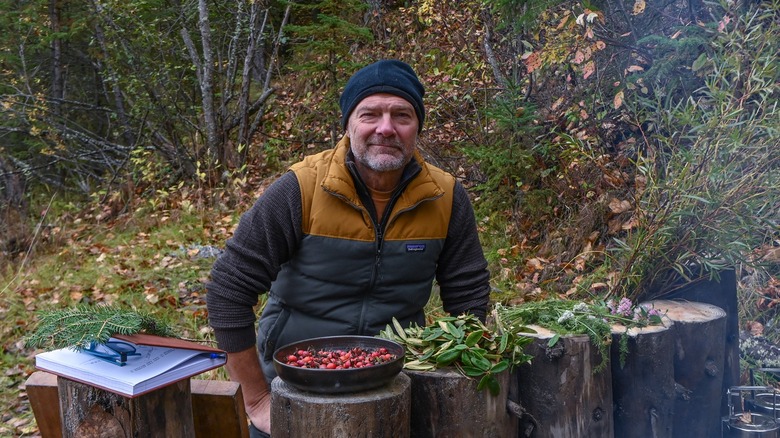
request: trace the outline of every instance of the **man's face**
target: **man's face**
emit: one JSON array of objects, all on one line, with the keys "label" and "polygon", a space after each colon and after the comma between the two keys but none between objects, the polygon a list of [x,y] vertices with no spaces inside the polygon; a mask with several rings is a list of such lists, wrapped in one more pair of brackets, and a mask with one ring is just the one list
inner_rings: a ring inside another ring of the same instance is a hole
[{"label": "man's face", "polygon": [[358,165],[365,167],[376,172],[384,172],[402,169],[412,158],[415,148],[419,123],[414,108],[407,100],[391,94],[381,93],[368,96],[357,105],[349,117],[347,125],[347,134],[350,138],[351,148]]}]

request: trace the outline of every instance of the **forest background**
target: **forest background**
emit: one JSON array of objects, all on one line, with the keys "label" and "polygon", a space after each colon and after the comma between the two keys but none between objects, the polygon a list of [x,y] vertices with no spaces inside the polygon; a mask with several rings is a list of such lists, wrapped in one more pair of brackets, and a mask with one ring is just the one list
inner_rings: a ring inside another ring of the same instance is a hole
[{"label": "forest background", "polygon": [[471,192],[491,273],[495,302],[514,304],[548,298],[588,301],[627,297],[635,301],[661,297],[700,278],[715,279],[725,270],[737,271],[741,322],[756,333],[774,326],[780,295],[780,132],[779,83],[780,1],[524,0],[370,0],[230,1],[0,0],[0,339],[2,436],[31,436],[37,432],[22,385],[33,369],[34,353],[23,341],[35,326],[37,312],[83,305],[112,304],[144,311],[174,324],[189,339],[210,339],[204,302],[210,266],[242,214],[286,167],[303,156],[333,146],[340,137],[338,94],[352,72],[379,58],[399,58],[413,65],[426,87],[427,121],[418,146],[427,160],[457,176]]}]

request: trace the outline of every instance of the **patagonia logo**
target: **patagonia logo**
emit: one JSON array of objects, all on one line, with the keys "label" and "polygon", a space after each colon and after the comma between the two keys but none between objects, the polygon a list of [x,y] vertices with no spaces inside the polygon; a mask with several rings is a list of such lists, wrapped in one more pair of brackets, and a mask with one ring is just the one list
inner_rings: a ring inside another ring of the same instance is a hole
[{"label": "patagonia logo", "polygon": [[406,252],[421,252],[425,251],[426,247],[426,244],[406,244]]}]

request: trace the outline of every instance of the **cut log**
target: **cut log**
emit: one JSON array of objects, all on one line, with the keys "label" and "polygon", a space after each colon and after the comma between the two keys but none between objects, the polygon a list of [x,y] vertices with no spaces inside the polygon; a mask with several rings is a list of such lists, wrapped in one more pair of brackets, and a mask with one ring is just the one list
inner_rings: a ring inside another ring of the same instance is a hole
[{"label": "cut log", "polygon": [[726,332],[726,340],[723,384],[721,391],[721,416],[728,415],[728,405],[727,392],[731,387],[740,385],[743,381],[740,375],[741,369],[739,351],[740,346],[739,331],[739,307],[737,297],[737,285],[736,272],[733,268],[719,272],[719,279],[711,280],[707,277],[701,278],[691,281],[687,280],[677,289],[662,296],[654,295],[647,299],[681,300],[711,304],[723,309],[727,313]]},{"label": "cut log", "polygon": [[62,437],[67,438],[122,438],[141,437],[195,437],[191,400],[190,379],[185,379],[135,398],[129,398],[95,387],[61,377],[57,379],[62,423]]},{"label": "cut log", "polygon": [[677,392],[674,408],[673,436],[682,438],[694,435],[710,437],[719,435],[721,429],[721,406],[724,358],[726,347],[726,313],[720,308],[710,304],[685,301],[655,300],[641,304],[657,309],[674,322],[675,343],[674,356],[674,376]]},{"label": "cut log", "polygon": [[612,404],[612,381],[609,366],[598,372],[594,372],[601,361],[597,350],[586,335],[563,335],[553,347],[547,346],[554,333],[544,328],[531,325],[537,333],[523,333],[534,339],[525,352],[533,356],[531,363],[519,366],[516,372],[517,386],[517,399],[525,412],[520,420],[518,437],[601,437],[608,438],[613,436]]},{"label": "cut log", "polygon": [[[235,381],[191,379],[192,406],[195,431],[195,438],[211,438],[217,436],[244,438],[249,437],[248,426],[241,388]],[[59,402],[58,379],[56,375],[42,371],[36,371],[26,381],[25,388],[42,438],[59,438],[63,437]]]},{"label": "cut log", "polygon": [[486,437],[514,437],[517,432],[517,416],[507,410],[510,381],[510,373],[506,371],[497,375],[500,390],[498,395],[494,396],[486,389],[477,390],[478,381],[464,376],[454,368],[449,367],[432,371],[419,371],[403,370],[411,378],[412,388],[411,404],[412,408],[410,421],[412,438]]},{"label": "cut log", "polygon": [[617,438],[659,438],[672,436],[674,416],[675,384],[674,377],[674,332],[670,329],[674,323],[666,318],[663,325],[628,329],[619,325],[613,326],[611,353],[611,369],[614,409],[614,433]]},{"label": "cut log", "polygon": [[410,435],[409,423],[411,403],[410,378],[401,373],[386,386],[360,392],[329,395],[302,391],[286,383],[277,376],[271,383],[272,400],[271,413],[271,435],[275,438],[288,438],[317,436],[338,438],[357,437],[387,438],[406,437]]}]

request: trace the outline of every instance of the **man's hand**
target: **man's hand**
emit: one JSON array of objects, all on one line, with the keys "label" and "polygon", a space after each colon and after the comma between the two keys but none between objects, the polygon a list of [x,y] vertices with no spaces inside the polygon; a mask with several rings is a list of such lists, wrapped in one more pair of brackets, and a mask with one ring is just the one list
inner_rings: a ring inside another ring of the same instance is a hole
[{"label": "man's hand", "polygon": [[266,433],[270,433],[270,418],[271,396],[270,391],[265,391],[259,399],[252,404],[245,402],[248,417],[254,426],[259,430]]},{"label": "man's hand", "polygon": [[270,433],[270,418],[271,394],[260,366],[257,350],[254,346],[241,352],[229,353],[226,368],[231,380],[241,384],[245,407],[248,416],[253,425],[262,432]]}]

